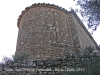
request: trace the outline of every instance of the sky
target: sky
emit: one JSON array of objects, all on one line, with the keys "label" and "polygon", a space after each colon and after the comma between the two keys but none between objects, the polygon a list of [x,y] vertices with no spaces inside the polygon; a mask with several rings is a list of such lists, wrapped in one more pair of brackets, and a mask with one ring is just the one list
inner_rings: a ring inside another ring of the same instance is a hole
[{"label": "sky", "polygon": [[[17,39],[18,33],[17,20],[22,11],[27,7],[35,3],[48,3],[57,5],[66,9],[69,10],[70,7],[75,8],[77,8],[77,6],[75,6],[75,1],[71,0],[0,0],[0,61],[2,61],[2,58],[6,56],[8,57],[15,54],[16,48]],[[95,40],[96,40],[97,44],[100,44],[100,39],[99,41],[100,35],[99,36],[100,29],[100,25],[97,30],[98,31],[95,31],[93,35],[92,35]]]}]

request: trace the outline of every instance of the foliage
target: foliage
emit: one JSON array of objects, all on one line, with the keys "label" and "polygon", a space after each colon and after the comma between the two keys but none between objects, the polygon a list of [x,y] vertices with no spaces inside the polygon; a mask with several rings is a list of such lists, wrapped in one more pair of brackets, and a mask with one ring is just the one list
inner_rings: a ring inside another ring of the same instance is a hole
[{"label": "foliage", "polygon": [[18,61],[23,62],[21,61],[28,60],[28,55],[26,53],[22,53],[24,54],[14,55],[11,57],[6,57],[6,55],[3,59],[3,62],[0,62],[5,64],[12,63],[18,63]]},{"label": "foliage", "polygon": [[94,48],[92,47],[87,47],[83,54],[83,60],[81,64],[85,69],[84,73],[83,71],[84,75],[100,75],[100,56],[98,56],[94,54],[93,53]]},{"label": "foliage", "polygon": [[28,55],[25,53],[21,54],[19,54],[14,56],[13,59],[14,59],[14,63],[17,63],[18,61],[23,62],[24,60],[28,60]]},{"label": "foliage", "polygon": [[95,31],[100,24],[100,0],[78,0],[77,2],[77,6],[78,4],[81,8],[82,9],[77,9],[80,13],[83,18],[87,21],[88,27],[94,31]]},{"label": "foliage", "polygon": [[83,56],[86,57],[91,57],[92,55],[92,53],[94,49],[93,47],[89,46],[90,47],[86,47],[83,53]]},{"label": "foliage", "polygon": [[13,63],[14,60],[12,59],[14,58],[8,57],[5,56],[3,59],[3,62],[1,62],[5,64],[12,63]]}]

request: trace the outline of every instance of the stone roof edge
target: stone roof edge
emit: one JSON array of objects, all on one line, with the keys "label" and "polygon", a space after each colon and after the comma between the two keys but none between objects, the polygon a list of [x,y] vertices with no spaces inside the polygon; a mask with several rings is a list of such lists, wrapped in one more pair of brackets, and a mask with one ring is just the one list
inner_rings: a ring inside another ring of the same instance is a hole
[{"label": "stone roof edge", "polygon": [[71,10],[70,13],[72,13],[75,17],[77,21],[78,21],[81,26],[85,31],[91,39],[96,46],[96,47],[99,51],[100,49],[98,45],[94,39],[86,28],[80,19],[77,15],[74,10]]},{"label": "stone roof edge", "polygon": [[64,8],[58,6],[58,5],[51,4],[47,3],[49,4],[43,3],[39,3],[37,4],[33,4],[30,6],[25,8],[25,10],[23,10],[20,16],[19,16],[17,24],[18,28],[19,28],[19,24],[21,19],[25,13],[29,10],[34,7],[41,7],[42,6],[43,7],[44,6],[56,9],[60,10],[66,13],[68,13],[68,11]]}]

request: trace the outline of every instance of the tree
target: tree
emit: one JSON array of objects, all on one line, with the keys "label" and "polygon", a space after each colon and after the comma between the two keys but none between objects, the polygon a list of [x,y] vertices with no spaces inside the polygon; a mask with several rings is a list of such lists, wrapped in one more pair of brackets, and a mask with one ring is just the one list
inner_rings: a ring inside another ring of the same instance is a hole
[{"label": "tree", "polygon": [[77,6],[78,4],[81,8],[82,9],[78,9],[77,8],[78,12],[80,12],[81,16],[87,21],[88,27],[94,31],[95,31],[100,24],[100,0],[78,0],[77,2]]}]

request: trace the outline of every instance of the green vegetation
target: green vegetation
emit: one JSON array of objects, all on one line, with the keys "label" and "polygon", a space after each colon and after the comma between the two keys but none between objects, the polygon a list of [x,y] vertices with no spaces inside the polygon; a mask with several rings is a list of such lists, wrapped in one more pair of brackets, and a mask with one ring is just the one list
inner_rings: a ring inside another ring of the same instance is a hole
[{"label": "green vegetation", "polygon": [[15,63],[19,62],[17,61],[23,62],[24,60],[28,60],[28,54],[26,53],[22,53],[24,54],[18,54],[20,55],[13,56],[14,62]]},{"label": "green vegetation", "polygon": [[94,32],[100,24],[100,0],[78,0],[77,2],[77,6],[78,5],[82,8],[78,9],[77,8],[78,12],[80,12],[81,15],[87,23],[89,28],[93,30]]}]

